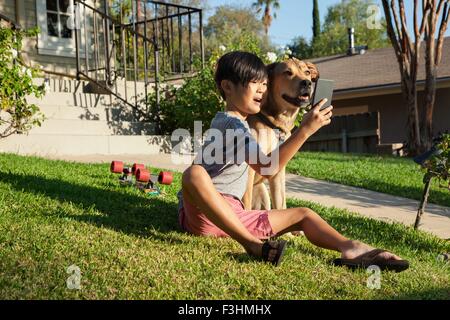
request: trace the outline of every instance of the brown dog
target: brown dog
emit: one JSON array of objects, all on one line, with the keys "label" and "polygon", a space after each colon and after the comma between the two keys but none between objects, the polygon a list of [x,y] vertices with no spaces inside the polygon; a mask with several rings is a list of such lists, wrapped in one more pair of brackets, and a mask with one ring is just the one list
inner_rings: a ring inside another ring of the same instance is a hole
[{"label": "brown dog", "polygon": [[[315,65],[311,63],[301,61],[295,58],[291,58],[283,62],[271,64],[267,67],[269,76],[268,87],[264,101],[258,114],[249,116],[247,120],[254,136],[265,154],[269,154],[278,144],[283,142],[291,135],[291,131],[294,127],[295,121],[301,109],[309,106],[312,93],[312,83],[317,81],[319,73]],[[286,209],[285,182],[285,168],[281,168],[279,172],[269,180],[270,195],[264,183],[264,178],[250,168],[247,188],[243,201],[246,209]]]}]

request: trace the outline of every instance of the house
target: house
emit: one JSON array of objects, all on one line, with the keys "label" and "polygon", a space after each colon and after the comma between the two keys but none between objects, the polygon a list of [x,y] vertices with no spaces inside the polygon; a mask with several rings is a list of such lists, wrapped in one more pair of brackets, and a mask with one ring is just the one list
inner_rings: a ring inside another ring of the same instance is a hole
[{"label": "house", "polygon": [[26,66],[40,66],[43,78],[35,80],[39,84],[45,82],[50,90],[42,100],[30,97],[27,102],[37,104],[47,118],[41,127],[33,128],[28,135],[17,134],[0,140],[0,152],[44,155],[57,154],[117,154],[130,153],[153,154],[167,147],[167,142],[161,142],[161,137],[157,138],[160,122],[157,118],[149,116],[150,99],[149,95],[154,93],[158,101],[161,79],[174,82],[195,72],[194,59],[200,58],[204,62],[204,54],[202,30],[202,9],[151,0],[136,0],[125,2],[121,0],[0,0],[0,19],[19,26],[23,29],[40,28],[38,37],[24,40],[21,56]]},{"label": "house", "polygon": [[[346,54],[315,59],[311,60],[318,66],[322,78],[334,80],[333,110],[334,120],[328,128],[324,128],[309,142],[305,146],[305,150],[364,152],[372,153],[386,151],[391,152],[407,140],[406,133],[407,116],[408,112],[402,98],[400,72],[398,62],[392,47],[363,51],[359,54],[350,55]],[[438,70],[436,101],[433,118],[434,134],[450,130],[450,36],[444,40],[442,60]],[[422,53],[418,75],[418,94],[419,106],[423,103],[424,97],[425,68],[424,55]],[[346,128],[347,142],[343,144],[340,132]],[[358,127],[361,134],[354,133],[351,138],[351,131]]]},{"label": "house", "polygon": [[[22,54],[26,61],[37,64],[50,74],[54,73],[65,76],[69,75],[77,76],[77,50],[83,61],[85,50],[89,55],[94,53],[94,49],[103,50],[107,44],[110,50],[114,50],[114,44],[124,39],[114,38],[113,33],[108,34],[105,30],[106,23],[109,29],[115,28],[116,37],[121,26],[121,31],[135,28],[142,43],[142,38],[151,38],[155,36],[154,26],[158,25],[160,29],[156,36],[159,41],[161,60],[165,54],[170,54],[163,49],[170,49],[176,46],[177,42],[188,42],[187,48],[181,49],[181,58],[186,59],[182,63],[188,65],[193,54],[191,46],[194,41],[203,42],[194,37],[199,34],[198,29],[202,28],[202,10],[185,6],[149,0],[141,0],[126,2],[119,0],[0,0],[0,13],[25,29],[39,27],[41,31],[37,38],[29,40],[24,43]],[[76,30],[78,30],[78,45],[75,38]],[[151,54],[152,48],[148,48],[147,54]],[[159,24],[153,22],[158,18]],[[132,38],[127,40],[132,43]],[[127,8],[131,2],[131,8]]]},{"label": "house", "polygon": [[39,27],[41,31],[37,38],[25,41],[23,48],[22,54],[27,63],[42,66],[44,70],[57,73],[76,76],[76,47],[73,30],[68,27],[68,22],[71,18],[70,12],[73,11],[73,0],[0,0],[0,13],[9,18],[24,29]]}]

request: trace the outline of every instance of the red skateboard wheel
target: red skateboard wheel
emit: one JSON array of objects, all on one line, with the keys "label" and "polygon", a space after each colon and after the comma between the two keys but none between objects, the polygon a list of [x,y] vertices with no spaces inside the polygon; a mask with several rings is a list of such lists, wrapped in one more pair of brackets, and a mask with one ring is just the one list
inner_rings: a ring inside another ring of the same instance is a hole
[{"label": "red skateboard wheel", "polygon": [[140,182],[148,182],[150,179],[151,175],[149,171],[144,168],[138,168],[136,172],[136,180]]},{"label": "red skateboard wheel", "polygon": [[140,164],[134,163],[132,167],[132,171],[133,175],[135,175],[138,169],[145,169],[145,165],[144,164]]},{"label": "red skateboard wheel", "polygon": [[172,173],[168,172],[160,172],[158,177],[158,181],[160,184],[169,185],[171,184],[173,180],[173,176]]},{"label": "red skateboard wheel", "polygon": [[122,173],[124,165],[122,161],[112,161],[110,168],[110,171],[114,173]]}]

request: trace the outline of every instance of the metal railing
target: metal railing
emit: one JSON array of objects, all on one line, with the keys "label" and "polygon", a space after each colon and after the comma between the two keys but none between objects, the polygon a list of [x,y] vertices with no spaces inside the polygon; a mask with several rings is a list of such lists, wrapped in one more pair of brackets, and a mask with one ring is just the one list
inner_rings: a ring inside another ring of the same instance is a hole
[{"label": "metal railing", "polygon": [[21,28],[20,24],[16,23],[15,21],[8,17],[0,13],[0,23],[5,22],[9,24],[13,30],[20,30]]},{"label": "metal railing", "polygon": [[[77,71],[77,78],[87,78],[99,88],[113,95],[133,108],[138,114],[142,121],[154,121],[158,132],[159,120],[160,86],[166,81],[190,76],[204,66],[204,55],[202,10],[185,6],[147,0],[114,1],[106,0],[91,0],[90,4],[82,0],[75,0],[74,13]],[[149,92],[155,93],[152,106],[149,98]],[[155,116],[149,119],[149,111]]]}]

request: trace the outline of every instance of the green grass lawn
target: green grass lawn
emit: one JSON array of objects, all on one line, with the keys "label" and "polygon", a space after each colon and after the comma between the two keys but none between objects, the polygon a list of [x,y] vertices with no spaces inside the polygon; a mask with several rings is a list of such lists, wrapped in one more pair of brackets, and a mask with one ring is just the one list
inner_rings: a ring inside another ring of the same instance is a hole
[{"label": "green grass lawn", "polygon": [[[424,172],[412,159],[387,156],[362,155],[334,153],[308,152],[299,152],[288,164],[286,171],[307,177],[339,183],[403,197],[412,199],[421,200],[424,186],[423,182]],[[447,189],[439,188],[439,184],[436,179],[432,184],[429,198],[429,202],[450,207],[450,193]]]},{"label": "green grass lawn", "polygon": [[[80,164],[4,154],[0,154],[0,299],[110,299],[114,298],[125,299],[450,299],[450,264],[437,259],[438,253],[450,251],[450,244],[426,233],[417,232],[398,224],[389,224],[368,219],[340,210],[327,208],[299,201],[289,201],[289,206],[310,206],[345,235],[394,251],[411,262],[411,269],[398,274],[390,272],[382,273],[380,290],[367,288],[368,274],[363,270],[355,272],[331,265],[332,259],[338,257],[337,253],[317,248],[308,243],[304,237],[288,238],[289,244],[283,263],[277,268],[249,257],[236,242],[226,239],[200,238],[180,232],[178,228],[176,193],[180,186],[180,175],[176,173],[173,185],[165,189],[166,195],[161,197],[147,197],[136,189],[120,187],[116,176],[110,173],[108,164],[96,165]],[[67,267],[77,265],[81,271],[81,289],[69,290],[65,282],[69,276]]]}]

